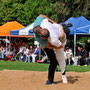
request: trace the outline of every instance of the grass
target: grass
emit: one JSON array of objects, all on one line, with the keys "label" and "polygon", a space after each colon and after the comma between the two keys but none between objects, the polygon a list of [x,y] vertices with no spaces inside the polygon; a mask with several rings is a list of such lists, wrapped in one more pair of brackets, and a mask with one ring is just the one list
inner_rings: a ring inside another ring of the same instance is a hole
[{"label": "grass", "polygon": [[[26,63],[18,61],[0,61],[0,70],[8,69],[9,70],[23,70],[36,71],[48,71],[49,64],[44,64],[46,63],[41,64],[37,63]],[[70,65],[69,67],[67,64],[67,69],[65,70],[69,71],[80,72],[85,72],[90,71],[90,66],[74,66]],[[58,68],[59,70],[59,65]]]},{"label": "grass", "polygon": [[48,66],[48,64],[44,64],[32,63],[26,63],[18,61],[0,61],[0,70],[8,69],[9,70],[24,70],[37,71],[47,71],[48,69],[49,64]]},{"label": "grass", "polygon": [[67,71],[80,72],[85,72],[90,71],[90,66],[74,66],[70,65],[72,66],[67,66],[67,70],[66,68]]}]

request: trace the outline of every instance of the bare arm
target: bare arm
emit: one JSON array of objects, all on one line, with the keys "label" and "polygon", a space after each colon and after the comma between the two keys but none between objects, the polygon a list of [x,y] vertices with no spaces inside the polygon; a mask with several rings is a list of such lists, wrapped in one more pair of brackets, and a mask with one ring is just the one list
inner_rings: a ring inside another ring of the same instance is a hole
[{"label": "bare arm", "polygon": [[46,19],[48,19],[48,21],[52,23],[57,23],[46,16],[44,15],[38,15]]},{"label": "bare arm", "polygon": [[58,47],[55,46],[50,44],[48,40],[47,43],[47,44],[45,48],[54,49],[58,49],[63,48],[63,44],[62,44]]}]

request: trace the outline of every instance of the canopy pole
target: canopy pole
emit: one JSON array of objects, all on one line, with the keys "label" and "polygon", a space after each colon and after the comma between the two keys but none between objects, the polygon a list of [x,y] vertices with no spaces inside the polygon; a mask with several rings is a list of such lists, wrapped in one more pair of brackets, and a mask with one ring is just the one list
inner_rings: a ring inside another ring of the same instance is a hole
[{"label": "canopy pole", "polygon": [[74,59],[76,56],[76,32],[74,35]]},{"label": "canopy pole", "polygon": [[[11,44],[9,42],[9,51],[10,53]],[[10,42],[11,38],[9,35],[9,40]]]},{"label": "canopy pole", "polygon": [[[9,42],[10,40],[9,47],[9,54],[11,52],[11,48],[10,50],[11,46],[11,36],[9,36]],[[10,56],[9,59],[10,61]]]},{"label": "canopy pole", "polygon": [[76,29],[74,29],[74,34],[75,32],[74,37],[74,61],[76,62],[75,65],[77,65],[77,61],[76,52]]},{"label": "canopy pole", "polygon": [[41,45],[39,43],[39,62],[41,58]]},{"label": "canopy pole", "polygon": [[[7,55],[7,42],[6,43],[6,57]],[[7,41],[7,36],[6,35],[6,39]]]}]

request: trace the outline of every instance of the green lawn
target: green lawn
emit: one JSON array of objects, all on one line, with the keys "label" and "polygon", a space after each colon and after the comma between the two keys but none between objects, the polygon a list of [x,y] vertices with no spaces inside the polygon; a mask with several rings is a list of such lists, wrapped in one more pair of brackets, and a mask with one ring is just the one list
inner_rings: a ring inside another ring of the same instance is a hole
[{"label": "green lawn", "polygon": [[[18,61],[0,61],[0,70],[8,69],[9,70],[24,70],[37,71],[48,71],[49,64],[45,64],[44,62],[44,64],[34,63],[26,63]],[[74,66],[70,65],[72,66],[67,66],[67,69],[65,70],[69,71],[82,72],[90,71],[90,66]],[[59,70],[59,65],[58,68]]]}]

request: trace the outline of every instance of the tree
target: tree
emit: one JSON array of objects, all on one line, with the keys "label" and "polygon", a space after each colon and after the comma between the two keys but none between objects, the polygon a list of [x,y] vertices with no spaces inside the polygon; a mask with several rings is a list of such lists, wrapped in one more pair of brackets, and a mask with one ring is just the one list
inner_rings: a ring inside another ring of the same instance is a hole
[{"label": "tree", "polygon": [[0,25],[1,25],[5,23],[5,22],[12,21],[18,21],[18,16],[20,16],[20,13],[19,15],[20,11],[21,9],[22,11],[22,8],[23,4],[18,2],[22,1],[20,0],[21,1],[15,0],[0,0],[0,22],[1,20]]},{"label": "tree", "polygon": [[[52,9],[50,7],[51,2],[50,4],[51,0],[50,1],[48,0],[42,0],[44,1],[40,0],[27,0],[26,3],[25,2],[23,9],[25,10],[22,12],[24,16],[23,20],[24,18],[24,24],[27,25],[33,23],[37,16],[41,14],[46,14],[44,15],[51,16],[52,14]],[[19,18],[22,19],[22,17]]]},{"label": "tree", "polygon": [[58,21],[56,22],[61,22],[65,21],[69,18],[72,17],[76,17],[83,16],[90,20],[90,1],[88,0],[53,0],[56,2],[52,4],[53,14],[52,16],[54,20]]},{"label": "tree", "polygon": [[38,15],[43,14],[47,15],[50,18],[54,20],[59,23],[62,22],[66,21],[68,18],[73,17],[83,16],[87,18],[89,21],[90,19],[90,0],[0,0],[0,25],[1,25],[8,21],[17,21],[26,26],[34,22],[35,19]]}]

